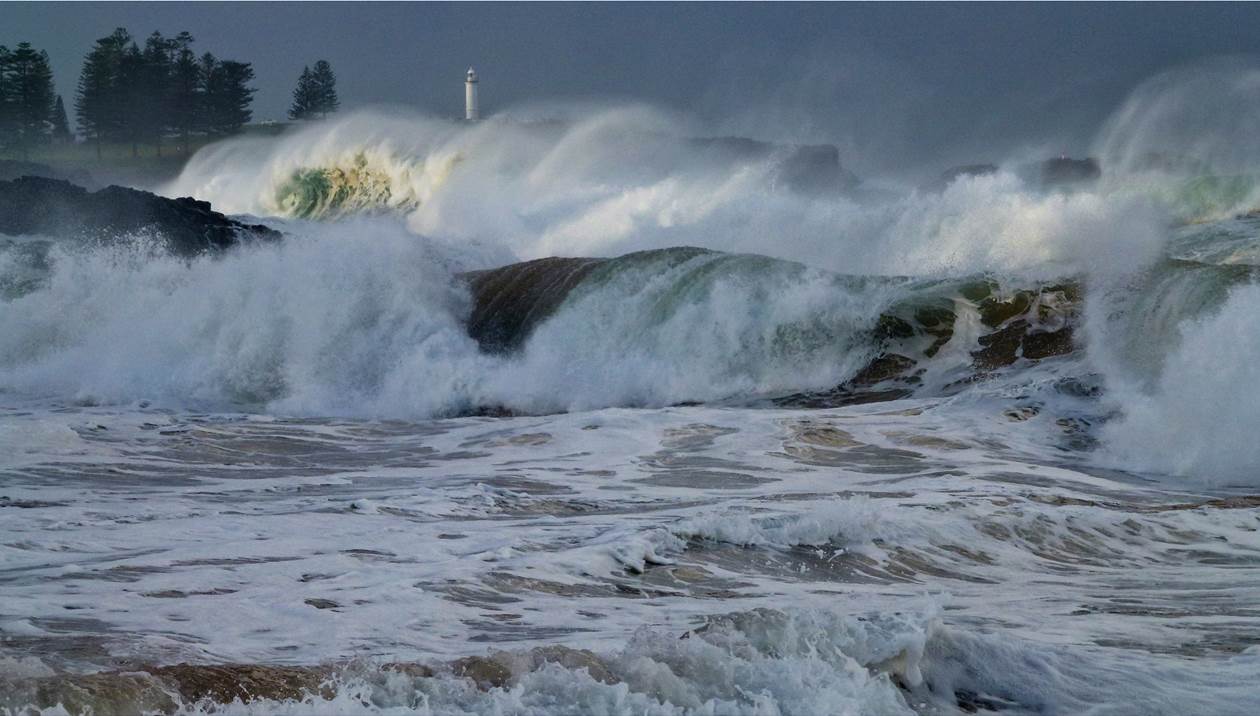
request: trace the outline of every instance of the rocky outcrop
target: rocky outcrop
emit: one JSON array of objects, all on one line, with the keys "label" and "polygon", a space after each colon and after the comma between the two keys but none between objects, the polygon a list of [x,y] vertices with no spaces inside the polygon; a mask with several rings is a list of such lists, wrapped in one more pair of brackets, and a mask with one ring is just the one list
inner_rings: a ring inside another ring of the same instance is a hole
[{"label": "rocky outcrop", "polygon": [[473,298],[473,307],[466,329],[484,351],[495,353],[510,352],[520,347],[536,325],[553,313],[573,289],[596,267],[604,263],[606,259],[551,257],[463,274]]},{"label": "rocky outcrop", "polygon": [[786,145],[760,141],[744,137],[729,136],[721,137],[694,138],[689,141],[692,145],[712,153],[742,160],[758,160],[778,156],[774,174],[776,183],[794,192],[815,195],[852,190],[860,183],[857,177],[841,164],[838,147],[830,144],[804,145]]},{"label": "rocky outcrop", "polygon": [[938,179],[927,184],[924,188],[929,191],[942,191],[959,178],[990,175],[998,172],[998,168],[995,164],[981,163],[953,167],[943,172]]},{"label": "rocky outcrop", "polygon": [[279,239],[280,233],[265,226],[244,224],[213,210],[210,203],[189,198],[172,199],[125,187],[111,186],[92,193],[67,181],[25,175],[12,181],[0,181],[0,233],[12,235],[41,234],[52,236],[110,240],[121,236],[148,234],[163,241],[172,253],[184,256],[225,249],[242,241]]},{"label": "rocky outcrop", "polygon": [[[1063,156],[1017,166],[1014,170],[1027,184],[1045,189],[1079,186],[1097,181],[1101,176],[1101,166],[1096,158],[1075,159]],[[928,191],[942,191],[959,178],[989,175],[998,172],[999,166],[986,163],[980,163],[954,167],[946,171],[936,180],[926,184],[923,188]]]},{"label": "rocky outcrop", "polygon": [[1067,157],[1060,157],[1047,160],[1040,164],[1040,180],[1043,187],[1052,187],[1091,182],[1101,177],[1101,170],[1098,162],[1095,158],[1075,159]]}]

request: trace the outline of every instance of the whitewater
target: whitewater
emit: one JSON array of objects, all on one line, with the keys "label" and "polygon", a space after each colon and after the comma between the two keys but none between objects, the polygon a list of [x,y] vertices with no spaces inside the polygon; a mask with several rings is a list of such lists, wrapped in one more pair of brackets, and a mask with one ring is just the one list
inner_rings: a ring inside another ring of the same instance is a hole
[{"label": "whitewater", "polygon": [[1245,121],[1260,72],[1233,62],[1159,75],[1136,88],[1095,139],[1101,177],[1059,182],[1024,157],[936,182],[856,179],[816,147],[715,137],[699,121],[645,106],[533,108],[466,124],[394,111],[360,111],[266,137],[231,138],[202,148],[160,195],[194,197],[284,235],[194,257],[171,255],[152,232],[85,241],[54,235],[0,236],[0,713],[869,714],[1254,714],[1260,699],[1260,367],[1260,151]]}]

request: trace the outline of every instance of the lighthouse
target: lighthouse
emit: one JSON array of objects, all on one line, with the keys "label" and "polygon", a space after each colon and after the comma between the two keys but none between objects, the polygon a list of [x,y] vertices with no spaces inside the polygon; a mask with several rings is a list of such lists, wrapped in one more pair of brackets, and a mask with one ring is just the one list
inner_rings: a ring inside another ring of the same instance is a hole
[{"label": "lighthouse", "polygon": [[465,119],[469,121],[474,121],[479,119],[478,91],[477,85],[478,79],[476,71],[471,67],[467,71],[465,84],[466,90]]}]

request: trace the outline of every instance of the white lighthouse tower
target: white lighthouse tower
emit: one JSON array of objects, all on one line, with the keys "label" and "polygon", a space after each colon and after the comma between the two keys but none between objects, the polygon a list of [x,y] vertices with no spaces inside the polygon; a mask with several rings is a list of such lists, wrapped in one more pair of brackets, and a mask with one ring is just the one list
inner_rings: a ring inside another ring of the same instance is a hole
[{"label": "white lighthouse tower", "polygon": [[467,72],[465,85],[466,91],[465,120],[474,121],[480,118],[479,112],[478,95],[478,79],[476,71],[471,66]]}]

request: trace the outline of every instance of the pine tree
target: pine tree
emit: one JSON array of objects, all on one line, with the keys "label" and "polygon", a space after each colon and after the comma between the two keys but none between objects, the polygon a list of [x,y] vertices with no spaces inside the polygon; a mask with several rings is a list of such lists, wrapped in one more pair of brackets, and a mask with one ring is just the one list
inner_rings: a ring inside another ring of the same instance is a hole
[{"label": "pine tree", "polygon": [[28,156],[30,147],[46,141],[52,135],[49,120],[53,112],[55,95],[49,61],[46,52],[34,50],[28,42],[23,42],[13,51],[6,55],[4,73],[7,77],[5,82],[8,123],[12,133],[12,143],[18,147],[24,159]]},{"label": "pine tree", "polygon": [[85,58],[74,103],[82,135],[96,142],[99,158],[103,142],[130,142],[133,156],[138,154],[139,143],[153,144],[159,156],[166,137],[178,136],[181,149],[186,152],[192,134],[224,135],[236,132],[252,117],[249,109],[255,90],[247,85],[255,77],[250,64],[218,59],[208,52],[199,59],[192,50],[193,38],[187,31],[168,39],[159,32],[151,33],[141,49],[121,27],[109,36],[99,39]]},{"label": "pine tree", "polygon": [[304,67],[293,93],[293,101],[288,113],[289,119],[298,120],[310,119],[314,114],[316,102],[314,79],[309,66]]},{"label": "pine tree", "polygon": [[329,114],[337,111],[339,104],[336,89],[336,78],[329,63],[324,60],[318,60],[315,65],[312,74],[315,99],[315,109],[321,117],[325,117]]},{"label": "pine tree", "polygon": [[174,39],[175,49],[175,58],[171,69],[170,88],[170,114],[169,125],[171,129],[180,139],[181,151],[187,154],[190,134],[197,129],[201,98],[199,92],[199,69],[196,57],[191,48],[193,38],[188,32],[182,32]]},{"label": "pine tree", "polygon": [[145,141],[154,144],[158,156],[161,156],[161,141],[171,123],[172,107],[172,80],[176,42],[165,38],[156,30],[146,41],[138,77],[138,91],[135,120],[137,132]]},{"label": "pine tree", "polygon": [[50,119],[52,127],[52,136],[54,140],[60,143],[66,143],[70,142],[72,138],[68,123],[68,119],[62,97],[59,94],[56,98],[54,109]]},{"label": "pine tree", "polygon": [[256,90],[247,86],[255,75],[250,64],[227,60],[220,61],[208,52],[201,60],[201,75],[206,121],[205,130],[210,134],[224,136],[238,132],[253,116],[249,108]]},{"label": "pine tree", "polygon": [[101,145],[103,141],[119,138],[123,133],[125,117],[120,87],[120,66],[124,52],[131,41],[129,33],[124,28],[118,28],[110,35],[98,40],[85,58],[76,90],[75,107],[79,128],[84,137],[96,142],[98,159],[101,155]]},{"label": "pine tree", "polygon": [[16,104],[9,74],[9,69],[12,54],[7,47],[0,45],[0,150],[6,150],[16,142]]},{"label": "pine tree", "polygon": [[198,61],[198,79],[197,98],[198,112],[196,126],[199,133],[208,134],[212,132],[214,124],[213,115],[214,110],[212,97],[219,92],[217,85],[219,81],[218,60],[212,53],[205,52]]},{"label": "pine tree", "polygon": [[118,73],[114,90],[120,114],[119,139],[130,144],[132,157],[139,157],[139,144],[151,140],[153,118],[150,112],[151,104],[146,83],[148,73],[145,55],[137,43],[133,42],[123,51],[118,68]]},{"label": "pine tree", "polygon": [[217,115],[219,132],[225,134],[235,134],[253,118],[250,108],[256,89],[247,86],[255,77],[251,64],[234,61],[223,61],[219,66],[224,75],[223,92],[219,101],[219,111]]}]

